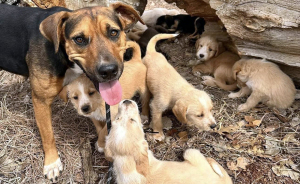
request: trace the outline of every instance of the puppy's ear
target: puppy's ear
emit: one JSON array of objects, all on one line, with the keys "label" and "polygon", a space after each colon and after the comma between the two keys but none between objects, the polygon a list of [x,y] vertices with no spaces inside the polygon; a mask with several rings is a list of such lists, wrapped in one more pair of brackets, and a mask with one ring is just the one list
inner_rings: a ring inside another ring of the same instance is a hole
[{"label": "puppy's ear", "polygon": [[138,157],[137,159],[136,157],[136,166],[137,172],[138,172],[146,177],[148,173],[149,169],[149,165],[148,152],[148,143],[144,140],[142,144],[143,144],[142,149],[141,147],[140,153]]},{"label": "puppy's ear", "polygon": [[187,123],[186,114],[187,110],[187,106],[184,104],[182,100],[177,100],[174,107],[173,106],[172,110],[177,119],[182,123]]},{"label": "puppy's ear", "polygon": [[225,49],[222,42],[218,42],[218,45],[217,50],[215,54],[215,57],[219,56],[219,55],[225,51]]},{"label": "puppy's ear", "polygon": [[131,6],[121,3],[117,2],[110,5],[110,6],[116,13],[120,15],[120,17],[123,21],[125,25],[125,28],[123,29],[127,30],[133,26],[137,21],[139,21],[143,24],[145,24],[141,18],[138,12]]},{"label": "puppy's ear", "polygon": [[61,11],[63,12],[54,13],[56,14],[51,15],[42,21],[39,27],[39,29],[42,35],[50,41],[53,42],[55,48],[55,52],[58,52],[60,41],[61,43],[62,32],[62,28],[63,24],[65,21],[70,15],[70,13],[65,11]]},{"label": "puppy's ear", "polygon": [[68,93],[67,86],[65,86],[65,88],[64,86],[62,90],[59,94],[59,96],[62,100],[63,98],[63,100],[66,104],[68,101]]},{"label": "puppy's ear", "polygon": [[238,74],[241,70],[241,62],[237,61],[239,62],[236,62],[232,68],[233,76],[234,80],[237,80],[237,76]]}]

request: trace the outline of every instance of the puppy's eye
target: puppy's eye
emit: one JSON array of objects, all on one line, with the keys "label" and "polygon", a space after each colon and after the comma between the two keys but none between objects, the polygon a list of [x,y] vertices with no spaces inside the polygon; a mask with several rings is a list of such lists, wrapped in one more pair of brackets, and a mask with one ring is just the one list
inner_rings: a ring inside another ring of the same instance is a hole
[{"label": "puppy's eye", "polygon": [[210,49],[209,47],[209,51],[212,51],[211,47]]},{"label": "puppy's eye", "polygon": [[89,96],[91,96],[96,92],[94,91],[90,92],[89,91]]},{"label": "puppy's eye", "polygon": [[203,45],[200,45],[201,48]]},{"label": "puppy's eye", "polygon": [[85,39],[81,36],[76,36],[78,37],[73,38],[74,42],[78,45],[85,45],[86,43]]},{"label": "puppy's eye", "polygon": [[197,114],[197,117],[201,117],[201,119],[204,115],[203,114],[199,114],[198,116]]},{"label": "puppy's eye", "polygon": [[113,37],[117,37],[119,35],[119,31],[114,29],[112,30],[110,30],[110,36]]},{"label": "puppy's eye", "polygon": [[136,122],[133,118],[129,119],[133,122]]},{"label": "puppy's eye", "polygon": [[77,100],[78,98],[78,96],[74,96],[73,99]]}]

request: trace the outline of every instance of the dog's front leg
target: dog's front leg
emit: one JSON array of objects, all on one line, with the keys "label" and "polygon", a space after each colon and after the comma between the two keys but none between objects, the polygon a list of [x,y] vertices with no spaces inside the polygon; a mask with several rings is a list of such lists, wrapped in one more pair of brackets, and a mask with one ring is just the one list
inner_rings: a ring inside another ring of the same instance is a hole
[{"label": "dog's front leg", "polygon": [[258,103],[262,101],[262,96],[259,92],[255,92],[255,90],[248,98],[246,102],[247,103],[242,104],[238,106],[238,111],[241,112],[245,112],[256,106]]},{"label": "dog's front leg", "polygon": [[159,132],[154,134],[153,134],[151,138],[152,138],[159,141],[163,141],[165,137],[164,136],[163,129],[162,116],[162,112],[159,108],[155,107],[154,107],[153,103],[151,103],[152,119],[152,127],[154,132]]},{"label": "dog's front leg", "polygon": [[55,96],[59,93],[62,88],[62,80],[58,80],[54,78],[52,79],[40,76],[39,74],[40,78],[31,77],[30,79],[32,90],[32,99],[35,115],[37,125],[41,136],[43,147],[45,153],[44,166],[44,170],[43,172],[46,178],[50,179],[52,182],[56,182],[60,173],[63,169],[63,166],[61,162],[56,148],[51,119],[52,114],[51,109],[51,105]]}]

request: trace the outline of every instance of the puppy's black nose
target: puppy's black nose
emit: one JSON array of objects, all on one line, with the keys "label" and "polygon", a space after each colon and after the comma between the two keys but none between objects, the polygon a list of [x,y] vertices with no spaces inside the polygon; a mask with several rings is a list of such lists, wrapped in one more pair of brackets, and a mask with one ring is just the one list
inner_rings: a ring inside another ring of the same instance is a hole
[{"label": "puppy's black nose", "polygon": [[81,107],[82,112],[86,113],[89,112],[90,108],[90,106],[89,105],[85,105]]},{"label": "puppy's black nose", "polygon": [[124,100],[123,103],[127,105],[131,104],[132,102],[129,100]]},{"label": "puppy's black nose", "polygon": [[205,56],[202,54],[200,54],[199,57],[202,58]]},{"label": "puppy's black nose", "polygon": [[110,64],[106,65],[102,65],[98,68],[98,72],[103,79],[111,79],[117,76],[118,70],[118,65],[116,64]]},{"label": "puppy's black nose", "polygon": [[213,125],[210,125],[211,130],[212,129],[216,127],[218,125],[214,124],[211,124]]}]

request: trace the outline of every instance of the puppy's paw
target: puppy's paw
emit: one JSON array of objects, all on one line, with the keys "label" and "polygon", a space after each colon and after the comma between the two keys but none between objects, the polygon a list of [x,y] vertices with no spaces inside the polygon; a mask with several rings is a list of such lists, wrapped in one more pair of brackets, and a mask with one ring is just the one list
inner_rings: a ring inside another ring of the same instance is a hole
[{"label": "puppy's paw", "polygon": [[199,71],[193,71],[192,74],[197,77],[201,77],[201,72]]},{"label": "puppy's paw", "polygon": [[98,144],[98,140],[95,144],[95,148],[98,152],[103,153],[104,152],[104,148],[99,146]]},{"label": "puppy's paw", "polygon": [[246,104],[241,104],[240,106],[239,104],[237,111],[240,112],[245,112],[249,110],[250,110]]},{"label": "puppy's paw", "polygon": [[149,138],[153,141],[160,141],[158,142],[164,141],[165,137],[163,133],[164,132],[159,132],[161,133],[155,133],[149,136]]},{"label": "puppy's paw", "polygon": [[59,157],[56,161],[48,165],[45,165],[44,168],[43,172],[45,177],[46,178],[50,180],[51,182],[56,183],[58,180],[58,178],[63,169],[63,166]]},{"label": "puppy's paw", "polygon": [[213,77],[209,76],[204,76],[202,77],[203,81],[201,83],[208,86],[215,87],[216,85]]},{"label": "puppy's paw", "polygon": [[230,98],[238,98],[239,97],[239,93],[235,93],[231,92],[228,96]]}]

